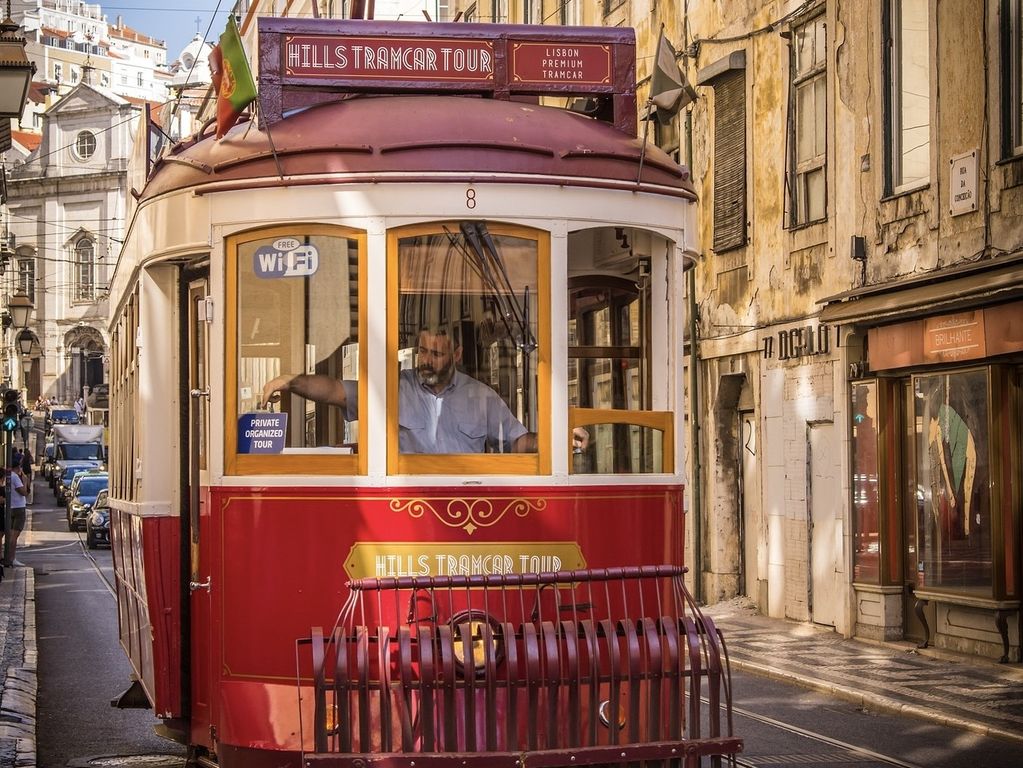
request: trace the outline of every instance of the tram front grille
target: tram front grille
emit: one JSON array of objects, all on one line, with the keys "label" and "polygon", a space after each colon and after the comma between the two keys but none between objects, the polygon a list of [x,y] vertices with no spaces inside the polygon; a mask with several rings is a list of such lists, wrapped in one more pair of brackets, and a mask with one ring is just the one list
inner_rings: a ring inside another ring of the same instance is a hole
[{"label": "tram front grille", "polygon": [[314,753],[304,756],[310,765],[357,766],[391,755],[416,756],[415,766],[456,764],[524,768],[626,763],[696,765],[701,756],[733,755],[742,749],[742,740],[733,735],[730,673],[725,643],[710,618],[702,615],[683,583],[684,567],[647,566],[534,574],[363,579],[349,583],[351,593],[333,632],[313,629],[311,638],[300,641],[299,676],[314,680]]}]

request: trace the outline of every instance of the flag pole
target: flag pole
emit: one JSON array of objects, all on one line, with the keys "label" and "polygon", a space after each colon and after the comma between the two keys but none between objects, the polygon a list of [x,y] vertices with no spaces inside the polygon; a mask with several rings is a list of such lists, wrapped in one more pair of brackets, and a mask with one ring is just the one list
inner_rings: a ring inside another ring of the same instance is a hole
[{"label": "flag pole", "polygon": [[637,187],[640,185],[646,150],[649,129],[650,117],[650,111],[653,104],[652,98],[647,103],[646,108],[647,115],[644,121],[644,126],[637,178],[636,183]]}]

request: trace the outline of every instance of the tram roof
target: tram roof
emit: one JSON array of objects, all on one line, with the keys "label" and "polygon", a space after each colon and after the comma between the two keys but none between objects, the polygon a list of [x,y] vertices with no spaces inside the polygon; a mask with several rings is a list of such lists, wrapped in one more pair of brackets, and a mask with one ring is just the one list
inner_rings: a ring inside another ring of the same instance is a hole
[{"label": "tram roof", "polygon": [[138,201],[185,188],[208,189],[330,183],[374,183],[423,181],[535,183],[630,189],[696,199],[689,172],[663,151],[621,131],[604,122],[565,109],[511,100],[497,100],[470,95],[356,95],[296,111],[269,126],[243,122],[218,141],[210,134],[177,145],[157,163]]}]

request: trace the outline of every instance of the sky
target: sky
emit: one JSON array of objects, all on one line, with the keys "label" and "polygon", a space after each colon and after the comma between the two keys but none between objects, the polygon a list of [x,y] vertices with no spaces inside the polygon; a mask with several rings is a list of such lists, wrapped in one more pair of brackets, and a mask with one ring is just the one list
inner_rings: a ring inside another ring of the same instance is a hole
[{"label": "sky", "polygon": [[[215,44],[226,26],[228,13],[235,4],[235,0],[179,0],[113,0],[109,3],[98,0],[110,24],[116,23],[118,15],[122,16],[125,24],[139,32],[164,41],[167,47],[168,63],[173,62],[198,31],[208,42]],[[420,8],[428,4],[420,0],[377,0],[375,4],[377,19],[394,18],[403,11],[414,20],[423,20]]]},{"label": "sky", "polygon": [[125,24],[137,31],[166,42],[168,63],[174,61],[187,44],[192,40],[197,31],[208,41],[215,43],[224,29],[229,11],[234,5],[233,0],[223,0],[218,4],[217,0],[114,0],[110,4],[98,0],[109,24],[115,24],[118,16],[122,17]]}]

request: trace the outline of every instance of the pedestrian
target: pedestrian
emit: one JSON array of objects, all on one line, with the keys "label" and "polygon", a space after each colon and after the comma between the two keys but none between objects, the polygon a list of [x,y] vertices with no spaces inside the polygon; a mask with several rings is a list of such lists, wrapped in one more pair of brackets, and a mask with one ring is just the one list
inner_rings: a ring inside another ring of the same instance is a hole
[{"label": "pedestrian", "polygon": [[29,437],[34,427],[34,419],[30,411],[27,410],[22,413],[19,423],[23,444],[27,450],[29,443]]},{"label": "pedestrian", "polygon": [[7,482],[11,483],[10,492],[10,539],[5,538],[3,552],[3,565],[7,567],[22,567],[25,565],[16,559],[16,549],[18,540],[26,522],[26,495],[24,479],[22,475],[21,465],[12,463],[7,474]]},{"label": "pedestrian", "polygon": [[21,464],[26,490],[27,505],[32,505],[34,501],[34,458],[28,445],[23,451]]}]

